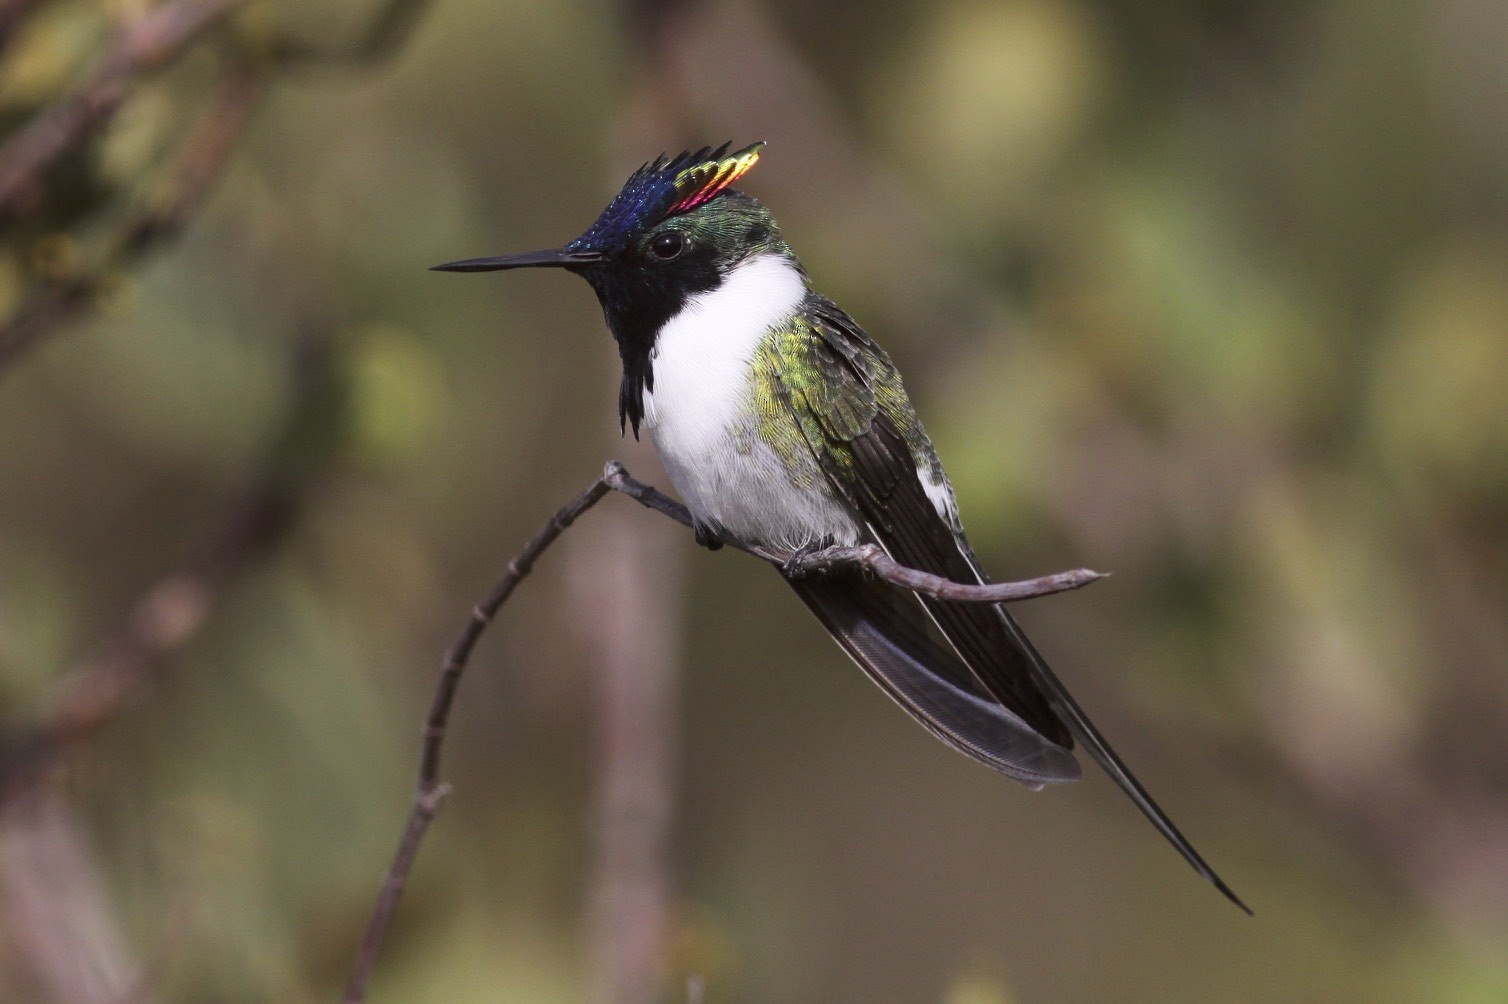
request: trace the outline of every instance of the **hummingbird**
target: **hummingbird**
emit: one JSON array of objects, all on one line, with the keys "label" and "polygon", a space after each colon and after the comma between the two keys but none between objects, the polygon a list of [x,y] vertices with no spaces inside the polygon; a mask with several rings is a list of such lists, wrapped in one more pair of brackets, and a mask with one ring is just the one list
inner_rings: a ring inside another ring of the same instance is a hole
[{"label": "hummingbird", "polygon": [[[618,413],[622,432],[647,430],[670,479],[691,513],[697,543],[714,549],[729,539],[799,555],[830,546],[876,543],[898,563],[967,584],[988,581],[963,530],[955,494],[890,357],[843,309],[817,291],[766,206],[733,185],[759,160],[763,142],[730,153],[728,143],[645,162],[582,235],[555,249],[450,262],[434,268],[451,273],[557,267],[585,278],[598,298],[623,363]],[[1033,789],[1081,778],[1073,749],[1080,744],[1198,873],[1249,915],[1250,910],[1191,845],[1103,737],[1002,604],[940,602],[855,572],[799,576],[786,567],[787,582],[850,658],[915,720],[952,748]]]}]

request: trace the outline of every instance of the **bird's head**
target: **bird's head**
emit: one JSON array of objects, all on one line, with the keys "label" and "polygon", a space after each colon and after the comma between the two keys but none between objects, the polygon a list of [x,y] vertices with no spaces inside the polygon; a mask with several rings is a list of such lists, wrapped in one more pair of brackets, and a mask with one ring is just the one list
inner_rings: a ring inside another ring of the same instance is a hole
[{"label": "bird's head", "polygon": [[772,217],[759,201],[729,187],[756,164],[764,145],[761,141],[729,155],[726,144],[668,158],[663,155],[637,169],[586,232],[557,249],[462,260],[435,266],[438,271],[475,272],[531,267],[560,267],[584,276],[602,293],[605,286],[631,295],[636,288],[678,288],[693,293],[716,287],[718,278],[752,255],[771,250],[786,251]]},{"label": "bird's head", "polygon": [[728,154],[729,144],[655,159],[636,170],[587,231],[559,248],[503,256],[462,260],[436,266],[439,271],[476,272],[538,267],[559,267],[583,276],[595,289],[624,361],[627,416],[637,425],[642,390],[657,333],[692,297],[715,290],[742,262],[765,253],[793,257],[769,211],[756,199],[729,187],[755,165],[764,144],[760,142]]}]

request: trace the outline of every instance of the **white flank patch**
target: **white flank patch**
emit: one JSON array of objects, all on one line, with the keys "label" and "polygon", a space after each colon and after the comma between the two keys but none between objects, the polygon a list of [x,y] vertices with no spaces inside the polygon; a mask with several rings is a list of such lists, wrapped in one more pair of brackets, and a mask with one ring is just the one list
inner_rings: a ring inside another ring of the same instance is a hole
[{"label": "white flank patch", "polygon": [[827,536],[855,539],[857,530],[853,521],[824,490],[797,490],[771,448],[737,431],[746,430],[751,416],[750,383],[754,354],[771,329],[786,321],[797,309],[807,290],[793,262],[769,253],[746,260],[725,277],[719,288],[693,297],[661,330],[652,357],[653,389],[645,392],[645,423],[671,479],[694,515],[749,541],[790,548]]},{"label": "white flank patch", "polygon": [[930,465],[918,460],[918,473],[924,491],[938,513],[948,524],[956,529],[958,525],[958,519],[956,502],[950,487],[945,480],[934,479]]}]

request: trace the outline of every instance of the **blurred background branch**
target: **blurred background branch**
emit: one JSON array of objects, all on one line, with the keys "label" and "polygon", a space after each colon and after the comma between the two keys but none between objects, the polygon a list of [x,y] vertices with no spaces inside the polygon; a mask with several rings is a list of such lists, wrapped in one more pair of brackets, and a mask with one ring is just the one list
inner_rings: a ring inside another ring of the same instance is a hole
[{"label": "blurred background branch", "polygon": [[[140,210],[117,226],[87,266],[62,232],[48,232],[42,247],[63,248],[39,255],[44,265],[27,296],[0,327],[0,375],[29,350],[72,319],[147,253],[177,236],[237,149],[251,115],[269,81],[280,73],[311,67],[360,70],[379,66],[399,51],[417,25],[430,0],[382,0],[352,43],[318,45],[263,24],[223,40],[220,77],[195,129],[186,134],[163,172],[168,179]],[[246,4],[244,0],[168,0],[120,26],[111,49],[100,58],[98,69],[75,91],[42,107],[0,146],[0,235],[33,215],[32,232],[42,227],[61,196],[49,186],[72,179],[74,172],[59,163],[78,159],[143,79],[182,57],[187,48]],[[0,14],[0,53],[7,34],[28,14],[27,3],[17,2]]]},{"label": "blurred background branch", "polygon": [[339,400],[342,394],[327,331],[309,330],[298,337],[292,350],[294,395],[285,427],[271,444],[267,461],[240,496],[227,504],[221,523],[195,549],[197,553],[179,568],[162,576],[133,603],[123,622],[96,645],[95,653],[59,675],[35,722],[0,740],[0,802],[9,799],[73,746],[91,737],[146,692],[154,676],[198,633],[229,586],[287,536],[293,526],[306,491],[339,444]]},{"label": "blurred background branch", "polygon": [[[110,298],[151,252],[175,243],[242,147],[251,117],[281,70],[313,65],[365,68],[381,64],[401,49],[426,2],[383,2],[354,45],[315,49],[261,21],[256,36],[222,30],[243,0],[171,0],[153,5],[123,5],[104,19],[87,5],[4,1],[0,13],[0,95],[4,119],[26,118],[0,140],[0,294],[0,371],[9,370],[32,348],[87,316],[87,309]],[[280,428],[271,428],[263,457],[238,477],[244,484],[183,565],[144,587],[119,626],[103,633],[90,654],[50,681],[37,714],[13,717],[0,734],[0,916],[17,978],[0,989],[0,996],[24,992],[29,999],[114,1002],[157,999],[157,972],[136,962],[134,952],[171,932],[159,925],[129,936],[116,908],[117,893],[93,851],[89,823],[72,807],[56,765],[147,699],[224,602],[286,540],[314,483],[325,476],[345,446],[348,380],[330,323],[302,323],[289,351],[286,408]],[[103,184],[118,116],[130,125],[137,109],[153,105],[147,81],[186,74],[206,49],[218,64],[193,126],[156,145],[162,152],[139,160],[139,175]],[[19,108],[6,85],[16,79],[15,68],[36,65],[61,25],[98,31],[100,50],[81,82]]]},{"label": "blurred background branch", "polygon": [[115,115],[136,80],[176,58],[197,36],[241,6],[246,0],[175,0],[158,6],[121,31],[118,42],[104,56],[96,73],[75,93],[56,101],[0,146],[0,226],[8,225],[45,197],[45,172]]},{"label": "blurred background branch", "polygon": [[[131,953],[99,861],[90,845],[88,827],[62,792],[43,786],[0,804],[0,901],[39,999],[101,1004],[157,998],[145,984],[146,973]],[[20,977],[7,990],[20,991]]]},{"label": "blurred background branch", "polygon": [[296,339],[291,356],[295,394],[284,430],[269,447],[267,463],[244,492],[226,506],[222,522],[197,548],[197,555],[147,588],[118,627],[96,644],[96,652],[59,675],[35,720],[0,737],[0,838],[6,851],[0,873],[0,894],[22,955],[48,999],[87,1002],[156,999],[147,974],[132,959],[83,826],[57,786],[53,770],[70,751],[95,736],[146,697],[236,584],[289,535],[305,496],[340,442],[340,387],[327,332],[310,330]]},{"label": "blurred background branch", "polygon": [[0,375],[28,351],[78,315],[121,270],[128,267],[159,244],[176,237],[234,152],[265,81],[259,71],[247,63],[228,68],[195,132],[184,141],[171,172],[175,182],[155,204],[125,225],[97,268],[48,279],[38,284],[0,331]]}]

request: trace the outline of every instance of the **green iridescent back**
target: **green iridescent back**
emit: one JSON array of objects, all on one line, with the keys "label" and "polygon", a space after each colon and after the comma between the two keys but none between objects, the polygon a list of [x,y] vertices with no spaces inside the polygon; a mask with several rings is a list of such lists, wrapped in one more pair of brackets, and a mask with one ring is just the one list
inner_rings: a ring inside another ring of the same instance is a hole
[{"label": "green iridescent back", "polygon": [[[765,337],[753,359],[750,391],[757,435],[777,453],[799,487],[815,488],[815,479],[822,471],[849,503],[858,506],[858,494],[872,495],[877,487],[863,483],[855,464],[854,441],[868,432],[877,416],[883,416],[904,440],[918,471],[938,484],[947,484],[941,463],[905,391],[899,372],[885,351],[826,297],[811,292],[799,311]],[[961,531],[950,512],[955,531]]]}]

